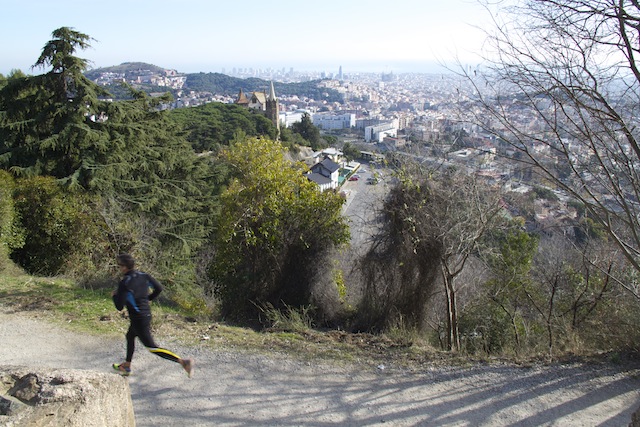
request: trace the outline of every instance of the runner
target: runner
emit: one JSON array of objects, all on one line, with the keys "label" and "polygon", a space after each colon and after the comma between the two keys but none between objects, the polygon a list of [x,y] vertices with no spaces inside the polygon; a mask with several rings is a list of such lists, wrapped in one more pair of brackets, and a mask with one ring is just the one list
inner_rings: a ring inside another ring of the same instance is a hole
[{"label": "runner", "polygon": [[159,347],[155,342],[150,330],[152,317],[149,302],[156,298],[163,290],[159,282],[150,275],[135,269],[135,262],[132,256],[128,254],[121,254],[117,256],[117,264],[124,275],[117,288],[112,294],[113,301],[117,310],[123,310],[126,305],[129,315],[130,325],[126,335],[127,345],[125,362],[111,366],[123,376],[131,375],[131,363],[135,349],[135,338],[138,337],[143,344],[148,348],[150,352],[170,361],[180,364],[191,379],[194,369],[194,359],[183,359],[169,350]]}]

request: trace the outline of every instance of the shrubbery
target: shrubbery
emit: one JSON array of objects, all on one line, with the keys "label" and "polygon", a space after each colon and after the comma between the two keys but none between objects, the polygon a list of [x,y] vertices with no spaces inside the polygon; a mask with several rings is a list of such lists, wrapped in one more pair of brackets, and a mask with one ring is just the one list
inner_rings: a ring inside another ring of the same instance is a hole
[{"label": "shrubbery", "polygon": [[9,257],[10,252],[14,249],[24,246],[24,234],[18,225],[15,211],[13,198],[14,182],[13,177],[6,171],[0,170],[0,272],[5,270],[13,265]]},{"label": "shrubbery", "polygon": [[52,177],[36,177],[17,180],[14,191],[15,209],[25,237],[24,245],[12,251],[11,257],[30,274],[49,275],[78,272],[95,268],[94,255],[103,252],[106,246],[104,223],[95,211],[96,201],[86,196],[63,189]]},{"label": "shrubbery", "polygon": [[[348,241],[348,227],[341,211],[343,200],[334,192],[320,192],[303,174],[304,168],[286,160],[281,144],[265,139],[249,139],[235,143],[224,154],[224,158],[234,168],[234,178],[221,197],[221,211],[216,225],[213,245],[215,249],[210,271],[213,289],[221,300],[223,314],[240,319],[257,315],[257,307],[267,302],[280,309],[285,304],[290,307],[317,306],[320,312],[326,313],[325,307],[314,299],[315,295],[333,294],[338,301],[338,291],[327,255]],[[330,293],[325,287],[332,287]]]}]

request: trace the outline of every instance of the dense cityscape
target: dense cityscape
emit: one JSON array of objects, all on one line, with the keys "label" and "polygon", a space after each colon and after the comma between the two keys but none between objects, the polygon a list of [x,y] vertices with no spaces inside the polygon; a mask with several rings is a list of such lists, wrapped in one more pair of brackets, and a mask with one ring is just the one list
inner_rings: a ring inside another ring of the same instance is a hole
[{"label": "dense cityscape", "polygon": [[[308,113],[313,119],[316,126],[325,131],[352,129],[360,130],[365,142],[383,144],[387,149],[401,147],[411,136],[414,140],[431,142],[438,141],[442,132],[464,128],[462,124],[454,125],[452,120],[457,114],[453,100],[460,97],[460,91],[465,81],[454,74],[439,74],[343,73],[341,66],[337,73],[317,72],[300,73],[292,71],[233,69],[231,76],[243,78],[253,77],[275,82],[276,93],[280,107],[280,122],[287,126],[301,119],[302,113]],[[210,102],[234,103],[236,99],[235,95],[200,92],[183,89],[187,78],[174,70],[165,70],[164,76],[150,70],[141,70],[133,75],[105,73],[95,81],[101,84],[109,84],[118,79],[140,84],[151,84],[177,90],[173,108],[198,106]],[[341,93],[343,102],[330,102],[320,99],[311,99],[294,95],[288,96],[277,93],[278,83],[321,80],[320,84]],[[366,127],[372,127],[366,132]]]},{"label": "dense cityscape", "polygon": [[[279,106],[279,120],[282,126],[290,126],[307,114],[324,134],[339,135],[342,143],[346,141],[356,144],[363,150],[382,153],[395,152],[416,156],[436,164],[463,166],[493,184],[502,185],[505,190],[523,193],[530,191],[533,183],[523,180],[514,163],[498,156],[494,138],[474,124],[472,117],[461,117],[460,103],[469,100],[474,92],[467,79],[453,72],[437,74],[353,73],[345,73],[340,66],[336,72],[297,72],[292,69],[248,69],[234,68],[229,75],[238,78],[255,78],[274,83]],[[132,73],[102,73],[96,81],[101,84],[110,84],[118,80],[124,80],[132,84],[148,84],[175,90],[176,97],[170,108],[194,107],[212,102],[233,103],[237,101],[237,95],[193,91],[186,88],[187,76],[174,70],[157,71],[142,69]],[[575,218],[575,210],[567,206],[567,200],[561,192],[555,191],[559,198],[555,204],[541,199],[536,201],[536,228],[551,226]],[[343,102],[331,102],[294,95],[277,94],[277,84],[314,81],[341,94]],[[456,133],[465,135],[466,143],[456,149],[450,137]],[[469,74],[473,71],[468,67],[464,72]]]}]

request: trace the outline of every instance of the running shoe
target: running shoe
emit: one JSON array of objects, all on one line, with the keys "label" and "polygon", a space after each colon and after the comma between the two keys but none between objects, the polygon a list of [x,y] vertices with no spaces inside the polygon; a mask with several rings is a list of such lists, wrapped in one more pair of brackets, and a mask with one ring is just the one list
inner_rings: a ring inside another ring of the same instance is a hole
[{"label": "running shoe", "polygon": [[114,370],[116,370],[120,375],[125,376],[129,376],[131,372],[131,369],[128,367],[123,366],[123,364],[118,364],[114,363],[112,366]]}]

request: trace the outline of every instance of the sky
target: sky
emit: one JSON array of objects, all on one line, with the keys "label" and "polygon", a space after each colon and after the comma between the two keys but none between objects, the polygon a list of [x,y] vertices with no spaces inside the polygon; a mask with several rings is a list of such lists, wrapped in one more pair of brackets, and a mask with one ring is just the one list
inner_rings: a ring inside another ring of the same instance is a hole
[{"label": "sky", "polygon": [[341,65],[344,72],[439,72],[439,64],[450,64],[458,60],[463,63],[477,63],[484,36],[479,28],[486,27],[487,15],[475,0],[324,0],[320,2],[305,0],[153,0],[112,0],[108,1],[50,0],[0,0],[0,73],[5,75],[16,68],[30,74],[39,74],[42,69],[31,69],[54,30],[61,27],[70,27],[93,38],[90,48],[75,54],[90,61],[93,69],[129,62],[144,62],[185,73],[230,71],[234,68],[270,68],[303,71],[322,71],[337,72]]}]

